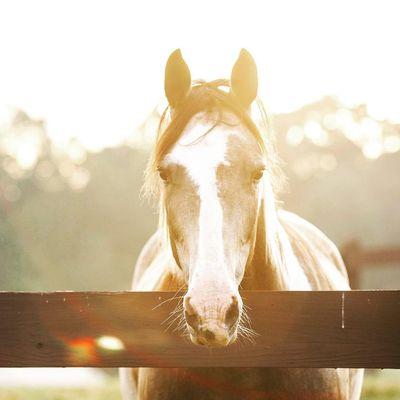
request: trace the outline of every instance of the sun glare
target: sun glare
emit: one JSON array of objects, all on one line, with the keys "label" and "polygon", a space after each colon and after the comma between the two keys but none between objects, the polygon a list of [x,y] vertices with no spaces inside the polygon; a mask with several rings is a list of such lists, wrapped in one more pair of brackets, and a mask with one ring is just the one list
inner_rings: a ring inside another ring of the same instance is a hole
[{"label": "sun glare", "polygon": [[119,338],[112,336],[102,336],[97,339],[96,340],[96,344],[100,347],[106,350],[113,351],[121,351],[125,349],[125,347],[123,343]]},{"label": "sun glare", "polygon": [[[105,146],[118,145],[131,136],[163,99],[163,70],[167,56],[175,48],[181,48],[195,78],[212,79],[229,76],[232,65],[241,47],[247,47],[255,57],[259,68],[260,96],[273,113],[288,112],[328,94],[335,94],[346,104],[367,103],[372,116],[380,119],[389,118],[400,121],[400,82],[398,78],[400,60],[396,51],[400,28],[397,19],[399,8],[396,2],[367,3],[339,1],[268,2],[252,1],[244,5],[226,1],[214,2],[206,0],[196,10],[176,0],[167,3],[154,1],[142,3],[118,1],[114,3],[82,2],[16,1],[4,1],[0,7],[0,44],[2,63],[0,70],[0,122],[7,117],[6,105],[24,109],[31,117],[45,119],[50,136],[57,143],[64,146],[71,137],[77,137],[88,150],[99,151]],[[304,132],[317,144],[324,145],[328,139],[322,128],[310,125]],[[301,137],[293,131],[288,137],[289,143],[296,143]],[[338,123],[350,125],[351,121],[345,121],[341,116]],[[390,150],[398,146],[388,143]],[[372,131],[377,127],[368,126],[367,130]],[[181,13],[170,13],[177,8]]]}]

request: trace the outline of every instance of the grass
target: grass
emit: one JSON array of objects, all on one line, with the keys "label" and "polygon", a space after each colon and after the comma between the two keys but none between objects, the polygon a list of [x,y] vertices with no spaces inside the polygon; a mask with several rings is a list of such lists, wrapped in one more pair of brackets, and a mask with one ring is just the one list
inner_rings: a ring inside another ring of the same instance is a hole
[{"label": "grass", "polygon": [[98,387],[93,387],[85,389],[81,388],[6,388],[0,389],[0,400],[121,400],[118,381],[117,379],[110,379],[110,383],[104,386]]},{"label": "grass", "polygon": [[386,371],[379,371],[372,373],[367,374],[364,380],[362,400],[400,400],[400,371],[394,370],[388,370]]},{"label": "grass", "polygon": [[[85,389],[77,388],[70,389],[66,388],[3,388],[0,392],[0,400],[121,400],[119,392],[119,386],[117,378],[112,378],[109,383],[103,387],[94,387]],[[400,373],[396,371],[384,371],[371,374],[367,374],[363,388],[362,400],[400,400]]]}]

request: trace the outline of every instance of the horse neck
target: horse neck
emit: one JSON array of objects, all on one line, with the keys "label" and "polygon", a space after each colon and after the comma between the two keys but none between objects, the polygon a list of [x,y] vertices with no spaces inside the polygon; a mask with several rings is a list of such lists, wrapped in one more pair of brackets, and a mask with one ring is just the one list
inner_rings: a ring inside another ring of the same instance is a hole
[{"label": "horse neck", "polygon": [[287,263],[286,257],[288,253],[293,255],[288,238],[278,218],[275,198],[272,189],[268,186],[263,191],[260,201],[259,210],[255,230],[255,236],[252,253],[246,266],[245,274],[241,284],[242,289],[286,290],[290,289],[289,280],[290,282],[289,273],[286,267]]}]

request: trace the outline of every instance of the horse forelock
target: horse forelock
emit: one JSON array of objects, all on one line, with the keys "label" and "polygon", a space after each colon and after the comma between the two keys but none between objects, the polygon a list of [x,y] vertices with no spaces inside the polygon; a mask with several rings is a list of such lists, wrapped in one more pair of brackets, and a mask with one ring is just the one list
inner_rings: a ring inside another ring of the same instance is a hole
[{"label": "horse forelock", "polygon": [[161,115],[155,145],[152,150],[146,170],[142,193],[153,204],[160,205],[160,192],[161,182],[158,175],[158,168],[160,163],[166,155],[177,142],[190,121],[198,114],[218,115],[214,125],[226,122],[223,117],[228,114],[235,115],[253,136],[268,162],[269,175],[273,188],[276,192],[284,181],[276,151],[273,132],[269,128],[268,116],[262,103],[258,98],[256,110],[258,114],[257,118],[253,119],[250,114],[231,93],[225,90],[231,86],[228,80],[219,79],[211,82],[195,81],[189,95],[178,108],[174,109],[167,107]]}]

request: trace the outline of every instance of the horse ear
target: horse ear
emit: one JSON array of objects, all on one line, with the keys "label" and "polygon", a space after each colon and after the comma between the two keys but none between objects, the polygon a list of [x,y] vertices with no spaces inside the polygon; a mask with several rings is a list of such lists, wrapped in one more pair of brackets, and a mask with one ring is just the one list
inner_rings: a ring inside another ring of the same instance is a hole
[{"label": "horse ear", "polygon": [[242,49],[236,62],[233,67],[231,75],[231,91],[239,100],[242,105],[246,108],[248,108],[257,96],[258,82],[257,68],[254,60],[250,53],[246,49]]},{"label": "horse ear", "polygon": [[165,93],[169,103],[172,108],[176,107],[189,93],[191,86],[191,75],[188,67],[182,56],[180,49],[177,49],[171,53],[167,61],[165,71],[165,80],[164,85]]}]

